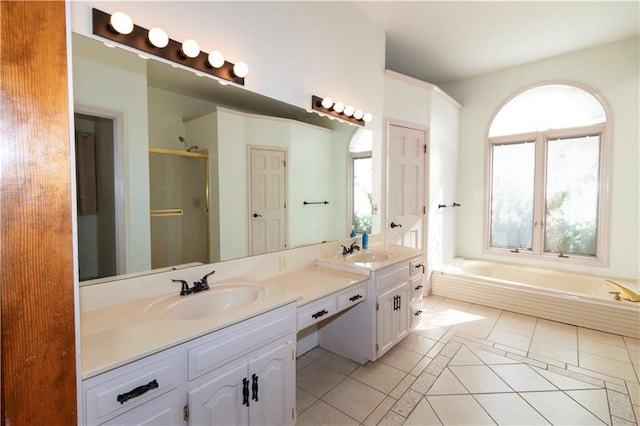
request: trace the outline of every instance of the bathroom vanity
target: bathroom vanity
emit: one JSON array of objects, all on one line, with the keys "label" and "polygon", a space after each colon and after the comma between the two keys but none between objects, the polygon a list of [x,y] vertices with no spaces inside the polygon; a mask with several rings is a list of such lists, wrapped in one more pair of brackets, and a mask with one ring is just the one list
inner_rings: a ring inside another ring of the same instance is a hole
[{"label": "bathroom vanity", "polygon": [[[240,276],[228,279],[210,280],[210,290],[186,296],[179,296],[180,287],[170,281],[184,271],[174,271],[136,279],[119,287],[127,290],[120,300],[105,301],[103,289],[87,287],[80,290],[87,306],[81,315],[82,367],[82,419],[85,424],[220,424],[295,424],[295,389],[296,334],[301,330],[316,326],[320,345],[334,352],[362,363],[378,358],[409,333],[421,305],[423,269],[421,251],[397,246],[386,246],[376,250],[362,251],[350,256],[326,257],[301,268],[258,280]],[[156,294],[138,297],[152,288]]]}]

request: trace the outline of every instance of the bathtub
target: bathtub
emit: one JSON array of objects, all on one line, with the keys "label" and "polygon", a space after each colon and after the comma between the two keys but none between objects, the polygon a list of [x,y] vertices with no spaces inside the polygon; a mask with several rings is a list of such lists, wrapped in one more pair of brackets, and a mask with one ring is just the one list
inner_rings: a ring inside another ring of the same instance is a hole
[{"label": "bathtub", "polygon": [[[640,339],[640,303],[621,300],[617,302],[609,292],[616,290],[603,282],[606,278],[550,270],[539,268],[519,266],[475,260],[456,259],[453,263],[434,268],[431,274],[431,294],[483,305],[560,322]],[[638,283],[615,280],[638,292]]]}]

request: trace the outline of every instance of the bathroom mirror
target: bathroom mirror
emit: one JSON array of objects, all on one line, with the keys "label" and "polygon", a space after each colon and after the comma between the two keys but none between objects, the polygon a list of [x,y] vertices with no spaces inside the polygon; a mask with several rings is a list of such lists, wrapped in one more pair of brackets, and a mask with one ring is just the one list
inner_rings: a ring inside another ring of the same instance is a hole
[{"label": "bathroom mirror", "polygon": [[[72,34],[72,49],[77,171],[78,223],[81,285],[103,282],[124,275],[151,273],[155,271],[233,259],[324,242],[348,237],[352,226],[372,232],[368,206],[354,208],[354,199],[371,203],[371,169],[361,167],[363,157],[371,156],[372,131],[324,117],[233,85],[224,85],[215,80],[158,60],[145,58],[123,48],[114,48],[89,37]],[[178,199],[189,191],[187,203],[200,209],[208,225],[197,229],[193,239],[184,229],[194,227],[191,219],[181,225],[179,216],[186,216],[186,210],[176,203],[160,208],[150,205],[150,179],[151,171],[154,185],[178,191],[178,195],[160,195],[168,199]],[[272,172],[263,173],[259,164],[275,162],[286,166],[282,182],[265,197],[263,191],[264,182],[277,181]],[[173,164],[162,170],[150,170],[150,150],[174,157],[188,157],[179,161],[154,161],[153,164]],[[194,166],[184,166],[181,172],[176,164],[188,164],[190,154],[206,160],[207,166],[199,173],[187,173]],[[206,258],[182,254],[194,251],[195,239],[205,245]],[[278,220],[264,203],[275,198],[282,209]],[[152,233],[166,217],[168,227],[154,237]],[[160,251],[166,260],[152,263],[152,252]],[[193,182],[196,176],[205,176],[206,182]],[[196,197],[190,189],[204,187]]]}]

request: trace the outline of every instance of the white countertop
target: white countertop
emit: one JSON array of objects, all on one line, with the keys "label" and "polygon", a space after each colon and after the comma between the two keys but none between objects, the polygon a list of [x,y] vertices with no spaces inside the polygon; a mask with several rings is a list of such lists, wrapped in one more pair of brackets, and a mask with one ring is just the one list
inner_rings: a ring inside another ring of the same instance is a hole
[{"label": "white countertop", "polygon": [[318,260],[318,265],[330,268],[337,268],[344,271],[363,272],[373,272],[386,267],[424,254],[423,250],[414,248],[390,244],[376,244],[368,246],[368,249],[362,249],[354,252],[353,254],[366,253],[369,251],[378,251],[387,253],[389,257],[387,260],[379,262],[349,262],[349,256],[339,254],[330,257],[326,257]]}]

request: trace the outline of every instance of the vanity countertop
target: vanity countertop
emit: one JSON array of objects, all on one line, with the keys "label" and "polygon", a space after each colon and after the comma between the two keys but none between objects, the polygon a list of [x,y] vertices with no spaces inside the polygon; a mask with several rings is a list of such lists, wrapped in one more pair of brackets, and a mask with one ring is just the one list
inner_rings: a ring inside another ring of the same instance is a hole
[{"label": "vanity countertop", "polygon": [[344,271],[363,272],[367,273],[376,271],[395,264],[424,254],[424,250],[398,245],[381,243],[381,244],[370,245],[368,249],[363,249],[355,251],[352,256],[363,254],[370,252],[380,252],[388,254],[388,258],[382,261],[362,262],[353,262],[349,260],[349,256],[338,254],[334,256],[322,258],[318,260],[318,265]]},{"label": "vanity countertop", "polygon": [[369,273],[357,273],[331,269],[316,266],[312,266],[273,277],[265,280],[264,283],[268,286],[277,287],[293,291],[301,295],[297,302],[297,306],[300,307],[329,295],[340,291],[360,282],[366,281],[369,277]]},{"label": "vanity countertop", "polygon": [[211,289],[215,289],[217,285],[230,285],[228,283],[252,281],[263,287],[259,298],[254,302],[246,306],[201,319],[183,320],[174,320],[167,317],[164,312],[167,307],[189,298],[196,298],[209,292],[204,292],[181,297],[178,291],[135,300],[81,313],[80,319],[82,379],[88,378],[144,357],[234,324],[298,300],[302,296],[285,288],[265,286],[253,280],[239,278],[219,283],[211,283]]}]

